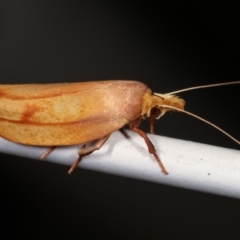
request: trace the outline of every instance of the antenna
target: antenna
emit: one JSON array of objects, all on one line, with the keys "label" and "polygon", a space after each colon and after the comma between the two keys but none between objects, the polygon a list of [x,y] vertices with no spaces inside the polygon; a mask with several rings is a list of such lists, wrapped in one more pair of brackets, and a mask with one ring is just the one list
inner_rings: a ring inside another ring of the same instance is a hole
[{"label": "antenna", "polygon": [[193,90],[201,89],[206,88],[216,87],[228,85],[240,84],[240,81],[234,81],[230,82],[222,83],[212,84],[199,86],[187,88],[180,90],[175,91],[168,93],[165,94],[167,95],[173,95],[179,93],[188,91]]},{"label": "antenna", "polygon": [[204,122],[218,130],[231,139],[239,145],[240,145],[240,141],[239,141],[235,138],[219,127],[212,123],[199,116],[185,110],[179,109],[179,108],[166,105],[159,105],[162,107],[178,111],[182,112],[198,119]]}]

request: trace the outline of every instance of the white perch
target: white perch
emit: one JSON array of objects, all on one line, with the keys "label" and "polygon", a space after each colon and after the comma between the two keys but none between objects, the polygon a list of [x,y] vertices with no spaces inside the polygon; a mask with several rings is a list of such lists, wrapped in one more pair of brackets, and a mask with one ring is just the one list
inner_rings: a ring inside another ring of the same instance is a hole
[{"label": "white perch", "polygon": [[[82,159],[79,167],[133,178],[195,190],[237,198],[240,198],[240,151],[213,146],[187,141],[180,140],[149,134],[148,136],[154,144],[162,161],[169,173],[167,176],[162,173],[160,168],[154,157],[149,154],[144,140],[135,133],[128,130],[123,131],[130,137],[128,138],[118,131],[112,134],[110,138],[101,149]],[[44,147],[35,147],[17,144],[0,138],[0,151],[2,152],[40,160],[40,156],[48,149]],[[44,160],[62,164],[71,165],[78,157],[77,153],[80,146],[62,147],[57,148]],[[71,173],[76,175],[76,172]]]}]

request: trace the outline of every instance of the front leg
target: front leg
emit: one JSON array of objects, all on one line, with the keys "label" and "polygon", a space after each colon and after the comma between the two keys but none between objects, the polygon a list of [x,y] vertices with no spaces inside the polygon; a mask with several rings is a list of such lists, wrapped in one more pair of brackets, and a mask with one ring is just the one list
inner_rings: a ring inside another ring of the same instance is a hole
[{"label": "front leg", "polygon": [[168,173],[166,169],[160,159],[153,144],[148,137],[146,133],[138,128],[138,127],[140,123],[141,119],[137,118],[139,119],[134,120],[129,123],[131,129],[140,135],[144,140],[148,148],[149,153],[154,155],[155,158],[159,165],[162,170],[163,173],[167,175]]}]

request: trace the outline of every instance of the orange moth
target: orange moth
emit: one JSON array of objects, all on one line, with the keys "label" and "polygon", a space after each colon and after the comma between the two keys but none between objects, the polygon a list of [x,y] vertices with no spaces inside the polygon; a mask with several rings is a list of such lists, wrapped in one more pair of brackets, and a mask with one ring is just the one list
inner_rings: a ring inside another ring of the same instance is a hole
[{"label": "orange moth", "polygon": [[[170,110],[175,110],[187,113],[204,121],[221,131],[238,143],[238,141],[218,127],[195,115],[184,110],[184,100],[176,96],[175,93],[195,89],[240,83],[238,82],[223,83],[197,87],[182,90],[166,94],[153,93],[144,83],[133,81],[114,80],[112,81],[97,81],[74,83],[44,84],[0,85],[0,136],[11,141],[23,144],[42,146],[50,146],[49,150],[41,158],[46,157],[55,147],[85,143],[79,151],[79,157],[69,170],[69,174],[73,171],[83,156],[90,154],[94,151],[100,149],[114,131],[121,129],[124,125],[128,124],[132,130],[139,134],[145,141],[147,145],[149,153],[153,155],[160,166],[164,175],[168,173],[157,154],[154,146],[144,131],[138,128],[142,119],[149,118],[150,122],[150,132],[154,133],[153,127],[154,121]],[[88,147],[86,143],[94,141],[97,140],[92,146]]]}]

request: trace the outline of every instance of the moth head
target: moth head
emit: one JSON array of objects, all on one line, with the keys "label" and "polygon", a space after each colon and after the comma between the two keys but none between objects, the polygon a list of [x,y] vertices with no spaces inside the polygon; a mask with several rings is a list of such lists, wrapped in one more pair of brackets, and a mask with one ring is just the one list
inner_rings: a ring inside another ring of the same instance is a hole
[{"label": "moth head", "polygon": [[149,103],[148,108],[146,111],[146,116],[153,119],[158,119],[166,113],[167,111],[172,110],[184,110],[185,101],[177,96],[169,94],[163,94],[155,93],[151,95],[151,100]]}]

